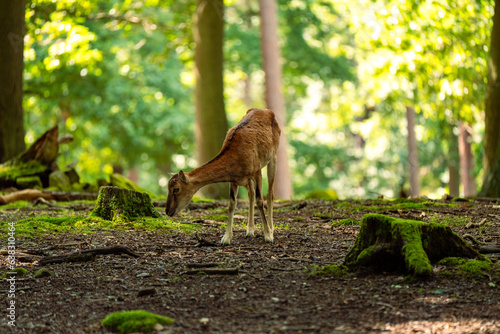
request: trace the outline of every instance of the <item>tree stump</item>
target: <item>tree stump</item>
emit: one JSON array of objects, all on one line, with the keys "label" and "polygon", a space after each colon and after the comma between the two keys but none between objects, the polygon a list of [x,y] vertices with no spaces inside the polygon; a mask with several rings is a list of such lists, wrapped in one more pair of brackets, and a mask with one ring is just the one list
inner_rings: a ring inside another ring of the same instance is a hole
[{"label": "tree stump", "polygon": [[377,214],[368,214],[363,217],[359,234],[354,245],[346,256],[344,263],[350,270],[356,270],[362,267],[371,267],[377,270],[386,271],[401,270],[417,277],[423,277],[432,275],[432,264],[446,257],[462,257],[482,260],[486,259],[444,224],[422,222],[418,221],[399,219]]},{"label": "tree stump", "polygon": [[149,217],[160,218],[161,216],[155,209],[148,194],[120,188],[116,187],[105,186],[100,188],[96,206],[90,215],[108,220],[121,221],[130,221],[131,218],[140,217]]}]

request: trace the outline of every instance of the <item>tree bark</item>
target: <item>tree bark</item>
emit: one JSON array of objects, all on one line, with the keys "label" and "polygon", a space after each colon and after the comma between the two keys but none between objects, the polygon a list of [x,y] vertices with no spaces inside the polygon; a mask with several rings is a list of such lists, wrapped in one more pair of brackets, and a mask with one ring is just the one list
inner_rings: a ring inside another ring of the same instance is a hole
[{"label": "tree bark", "polygon": [[468,126],[462,122],[460,122],[459,146],[460,160],[460,170],[461,178],[464,190],[464,197],[472,197],[476,195],[477,189],[475,179],[473,174],[474,164],[474,159],[471,147],[471,132]]},{"label": "tree bark", "polygon": [[23,97],[23,83],[22,78],[24,65],[23,60],[25,25],[25,0],[0,0],[0,43],[0,156],[0,163],[8,160],[25,150],[22,101]]},{"label": "tree bark", "polygon": [[499,129],[500,121],[500,0],[495,0],[495,10],[493,18],[493,25],[491,37],[491,41],[490,54],[488,68],[488,79],[485,106],[485,126],[484,149],[484,179],[480,195],[487,197],[495,197],[500,198],[500,133]]},{"label": "tree bark", "polygon": [[[195,90],[196,98],[196,127],[195,132],[198,161],[200,165],[209,161],[218,154],[223,144],[228,127],[225,111],[223,95],[223,25],[223,0],[198,0],[195,18],[194,38],[196,46],[195,57],[196,86]],[[203,195],[213,198],[222,198],[228,196],[228,186],[224,184],[213,184],[205,187],[201,190]]]},{"label": "tree bark", "polygon": [[417,146],[417,142],[415,134],[415,111],[413,107],[406,106],[406,111],[408,134],[407,140],[408,142],[408,157],[410,182],[411,192],[411,196],[415,197],[419,196],[420,192],[419,175],[419,167]]},{"label": "tree bark", "polygon": [[453,197],[460,197],[460,168],[459,170],[460,162],[458,144],[458,139],[457,135],[453,132],[454,126],[449,127],[450,132],[447,137],[448,138],[449,148],[447,159],[448,163],[449,179],[448,185],[449,189],[449,195]]},{"label": "tree bark", "polygon": [[260,7],[261,27],[261,38],[263,67],[265,74],[265,83],[266,101],[267,107],[274,111],[282,132],[281,131],[280,143],[277,156],[277,170],[274,188],[275,197],[283,199],[291,199],[293,195],[292,185],[287,153],[288,145],[286,130],[285,104],[281,88],[281,78],[282,74],[280,60],[280,49],[278,39],[278,24],[277,5],[275,0],[259,0]]}]

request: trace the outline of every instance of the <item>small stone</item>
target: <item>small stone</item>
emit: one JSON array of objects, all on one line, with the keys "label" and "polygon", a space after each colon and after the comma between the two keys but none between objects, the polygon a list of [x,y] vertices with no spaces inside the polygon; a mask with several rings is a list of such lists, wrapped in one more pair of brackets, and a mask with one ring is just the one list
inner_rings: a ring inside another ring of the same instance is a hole
[{"label": "small stone", "polygon": [[151,295],[155,295],[156,293],[156,292],[155,288],[146,288],[148,289],[143,289],[139,291],[137,295],[138,297],[142,297]]},{"label": "small stone", "polygon": [[42,278],[49,277],[53,275],[53,273],[46,268],[42,268],[35,272],[35,273],[33,277],[36,278]]}]

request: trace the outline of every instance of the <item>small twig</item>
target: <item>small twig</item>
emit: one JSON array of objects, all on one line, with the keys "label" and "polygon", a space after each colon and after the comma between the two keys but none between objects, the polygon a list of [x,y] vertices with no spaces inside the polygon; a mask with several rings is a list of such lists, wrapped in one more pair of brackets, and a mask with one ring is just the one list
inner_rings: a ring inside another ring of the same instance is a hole
[{"label": "small twig", "polygon": [[220,266],[223,263],[189,263],[185,265],[187,266],[185,267],[190,268],[211,268]]},{"label": "small twig", "polygon": [[473,244],[478,245],[480,245],[480,243],[475,239],[474,238],[471,234],[464,234],[462,238],[465,239],[466,239],[470,240]]},{"label": "small twig", "polygon": [[223,268],[219,269],[209,268],[194,269],[186,271],[185,274],[190,275],[198,274],[217,275],[238,275],[239,271],[239,267],[235,267],[237,268]]},{"label": "small twig", "polygon": [[38,263],[40,265],[69,262],[79,262],[92,261],[97,255],[120,254],[126,254],[136,258],[141,256],[124,246],[117,245],[117,246],[97,248],[87,250],[83,250],[73,253],[57,256],[49,256],[41,259]]}]

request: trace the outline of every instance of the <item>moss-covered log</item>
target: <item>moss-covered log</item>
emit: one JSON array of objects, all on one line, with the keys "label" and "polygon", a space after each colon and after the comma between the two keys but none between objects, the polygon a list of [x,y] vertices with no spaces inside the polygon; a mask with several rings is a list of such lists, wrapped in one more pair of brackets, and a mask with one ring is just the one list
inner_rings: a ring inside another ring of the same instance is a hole
[{"label": "moss-covered log", "polygon": [[361,267],[371,267],[378,270],[388,271],[401,270],[415,276],[425,277],[432,275],[432,264],[446,257],[460,257],[478,259],[484,259],[484,257],[451,230],[448,226],[441,224],[399,219],[377,214],[368,214],[363,217],[359,234],[353,247],[346,256],[344,263],[350,270],[355,270]]},{"label": "moss-covered log", "polygon": [[57,168],[55,161],[57,157],[59,144],[58,139],[58,127],[56,126],[46,132],[40,137],[24,152],[20,155],[0,165],[0,188],[15,187],[19,189],[32,188],[34,184],[39,184],[43,187],[48,187],[49,183],[49,174]]},{"label": "moss-covered log", "polygon": [[155,209],[148,194],[122,188],[105,186],[100,188],[96,206],[90,215],[95,216],[108,220],[119,220],[128,221],[132,218],[139,217],[152,217],[159,218],[161,216]]}]

